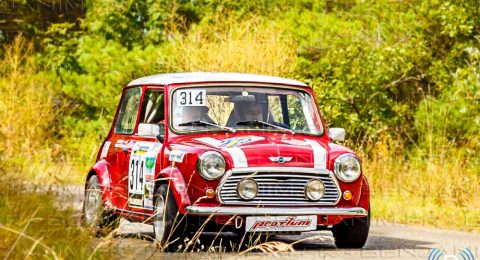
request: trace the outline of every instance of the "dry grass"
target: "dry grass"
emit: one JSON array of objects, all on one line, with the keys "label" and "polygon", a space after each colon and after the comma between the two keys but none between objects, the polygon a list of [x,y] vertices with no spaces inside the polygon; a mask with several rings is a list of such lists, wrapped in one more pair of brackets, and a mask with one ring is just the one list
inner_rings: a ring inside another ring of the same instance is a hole
[{"label": "dry grass", "polygon": [[27,42],[20,36],[10,45],[5,48],[3,56],[0,60],[0,114],[0,157],[2,166],[32,182],[43,183],[59,183],[76,181],[77,177],[71,174],[73,167],[58,160],[58,144],[52,143],[56,134],[58,116],[62,109],[55,98],[59,96],[55,88],[56,81],[49,74],[38,69],[32,56],[33,52],[31,44]]},{"label": "dry grass", "polygon": [[67,207],[60,209],[59,205],[67,206],[71,199],[64,193],[50,190],[43,186],[37,187],[30,185],[28,188],[3,172],[1,172],[0,183],[0,258],[7,259],[85,259],[91,257],[97,258],[103,253],[93,251],[95,244],[95,239],[89,230],[79,227],[78,222],[78,213]]},{"label": "dry grass", "polygon": [[478,167],[476,159],[466,153],[464,149],[450,144],[437,145],[426,150],[431,153],[424,153],[418,147],[408,151],[401,142],[386,138],[368,147],[364,156],[364,171],[368,176],[372,191],[372,209],[373,217],[386,220],[390,222],[424,225],[455,229],[480,231],[480,202],[477,198],[480,194]]},{"label": "dry grass", "polygon": [[262,74],[282,76],[289,76],[293,74],[297,59],[295,41],[286,34],[283,29],[257,18],[245,19],[241,22],[224,14],[220,14],[207,23],[193,27],[186,35],[174,32],[170,33],[172,40],[169,51],[170,62],[174,71],[212,71],[257,73]]}]

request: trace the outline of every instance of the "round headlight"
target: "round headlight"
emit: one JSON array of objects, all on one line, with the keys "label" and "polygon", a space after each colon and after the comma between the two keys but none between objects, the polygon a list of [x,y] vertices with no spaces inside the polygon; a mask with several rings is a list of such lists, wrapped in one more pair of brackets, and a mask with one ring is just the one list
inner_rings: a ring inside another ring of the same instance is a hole
[{"label": "round headlight", "polygon": [[258,186],[256,182],[252,179],[248,178],[239,182],[237,186],[237,193],[239,197],[245,200],[250,200],[257,196],[258,190]]},{"label": "round headlight", "polygon": [[220,178],[225,172],[225,165],[226,167],[225,161],[223,157],[220,153],[213,151],[209,151],[202,154],[199,158],[197,163],[197,167],[199,172],[202,177],[208,180],[212,180]]},{"label": "round headlight", "polygon": [[352,154],[345,154],[340,156],[335,160],[334,167],[334,172],[337,177],[341,180],[345,182],[352,182],[354,181],[360,176],[361,172],[361,168],[359,160]]},{"label": "round headlight", "polygon": [[313,201],[317,201],[321,199],[323,196],[325,192],[325,187],[323,183],[320,180],[316,179],[312,179],[314,180],[310,180],[306,185],[305,190],[305,194],[307,198]]}]

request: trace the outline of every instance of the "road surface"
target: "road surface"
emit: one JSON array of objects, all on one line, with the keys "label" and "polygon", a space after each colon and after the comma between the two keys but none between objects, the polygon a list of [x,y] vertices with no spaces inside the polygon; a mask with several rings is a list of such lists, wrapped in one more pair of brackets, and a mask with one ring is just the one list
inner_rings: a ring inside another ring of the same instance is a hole
[{"label": "road surface", "polygon": [[[359,250],[352,250],[336,249],[331,232],[325,231],[311,232],[296,236],[275,236],[270,240],[283,242],[289,244],[296,243],[293,246],[294,252],[278,252],[273,256],[277,259],[397,259],[427,259],[432,250],[437,249],[431,256],[437,256],[429,259],[466,259],[461,256],[460,252],[468,248],[475,259],[480,259],[480,234],[442,229],[388,223],[377,220],[372,220],[369,238],[364,248]],[[212,252],[201,251],[201,245],[196,246],[200,252],[190,253],[162,253],[152,241],[153,226],[149,225],[133,223],[123,220],[113,240],[113,244],[116,248],[119,257],[185,259],[226,259],[235,258],[264,259],[269,256],[261,252],[242,253],[238,251],[233,251],[227,247],[225,252]],[[83,197],[83,187],[68,187],[67,192],[71,194],[71,205],[80,211]],[[204,248],[209,246],[216,234],[208,234],[200,237],[200,243],[205,244]],[[234,239],[233,235],[227,234],[221,237],[221,245],[226,245]],[[99,237],[98,244],[103,243],[103,239]],[[218,247],[220,243],[219,241],[213,244]],[[304,240],[298,243],[294,242]]]}]

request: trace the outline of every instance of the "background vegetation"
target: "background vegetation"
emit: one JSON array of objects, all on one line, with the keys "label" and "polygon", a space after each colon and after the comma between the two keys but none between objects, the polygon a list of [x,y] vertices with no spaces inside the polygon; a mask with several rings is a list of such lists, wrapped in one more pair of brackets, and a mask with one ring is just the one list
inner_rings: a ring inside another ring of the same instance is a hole
[{"label": "background vegetation", "polygon": [[337,1],[323,0],[226,1],[214,0],[179,1],[167,0],[128,1],[112,0],[62,1],[13,0],[0,3],[0,45],[0,93],[0,155],[2,167],[21,179],[43,183],[82,183],[86,170],[93,162],[100,142],[108,132],[121,89],[129,80],[149,74],[185,71],[230,71],[269,74],[299,79],[310,84],[314,89],[329,125],[345,127],[348,132],[348,143],[363,155],[365,173],[371,182],[373,194],[372,208],[375,217],[391,221],[424,224],[478,231],[480,226],[479,180],[480,176],[480,4],[478,0],[372,1],[348,0]]}]

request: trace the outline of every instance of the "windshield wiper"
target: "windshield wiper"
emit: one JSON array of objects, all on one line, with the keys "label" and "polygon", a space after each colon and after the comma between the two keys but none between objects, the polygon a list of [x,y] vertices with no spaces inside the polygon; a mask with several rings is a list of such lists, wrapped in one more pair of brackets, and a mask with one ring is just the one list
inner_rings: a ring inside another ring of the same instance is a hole
[{"label": "windshield wiper", "polygon": [[249,120],[247,121],[240,121],[235,124],[238,126],[257,126],[264,125],[262,126],[267,126],[282,130],[286,132],[288,132],[293,135],[296,132],[290,129],[273,124],[264,121],[256,120]]},{"label": "windshield wiper", "polygon": [[198,120],[196,121],[192,121],[184,123],[179,124],[179,126],[211,126],[226,130],[231,131],[229,132],[235,133],[236,131],[236,130],[230,127],[223,126],[212,123],[211,123],[204,121]]}]

